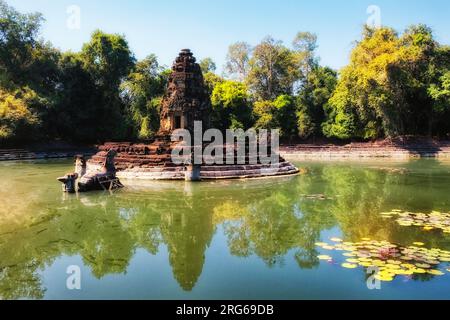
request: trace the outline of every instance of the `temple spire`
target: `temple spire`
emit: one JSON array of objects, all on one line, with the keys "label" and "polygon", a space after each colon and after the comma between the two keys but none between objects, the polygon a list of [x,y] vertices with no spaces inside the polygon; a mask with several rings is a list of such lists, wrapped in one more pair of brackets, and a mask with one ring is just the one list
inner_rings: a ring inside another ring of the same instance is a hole
[{"label": "temple spire", "polygon": [[202,121],[204,129],[209,127],[209,121],[211,110],[211,104],[209,95],[205,85],[201,69],[190,49],[182,49],[175,61],[173,65],[166,93],[162,102],[160,135],[169,135],[173,130],[180,129],[187,129],[192,131],[194,127],[194,121]]}]

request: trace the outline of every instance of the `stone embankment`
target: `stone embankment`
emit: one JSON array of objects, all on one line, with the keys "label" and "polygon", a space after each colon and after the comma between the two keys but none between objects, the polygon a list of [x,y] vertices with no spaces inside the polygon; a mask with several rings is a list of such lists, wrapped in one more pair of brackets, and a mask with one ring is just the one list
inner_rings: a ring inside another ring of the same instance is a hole
[{"label": "stone embankment", "polygon": [[[290,160],[304,160],[363,159],[394,159],[431,158],[450,159],[450,141],[436,141],[432,140],[412,141],[391,141],[386,140],[382,141],[369,143],[352,143],[345,145],[323,144],[295,144],[289,145],[285,144],[280,147],[280,155],[284,158]],[[0,149],[0,161],[27,160],[61,158],[69,158],[78,154],[93,155],[97,151],[88,149],[84,150],[39,151],[23,149]],[[152,160],[166,163],[170,155],[166,154],[162,154],[152,158]],[[150,153],[159,153],[154,150],[150,150]]]},{"label": "stone embankment", "polygon": [[95,150],[72,150],[50,151],[35,151],[24,149],[0,149],[0,161],[7,161],[30,160],[50,159],[67,158],[71,158],[78,154],[91,155],[95,153]]},{"label": "stone embankment", "polygon": [[425,158],[429,158],[450,159],[450,141],[443,142],[429,141],[386,141],[370,143],[352,143],[340,146],[331,144],[327,145],[300,144],[290,145],[284,145],[280,147],[280,155],[289,160],[323,160],[356,159],[402,159]]}]

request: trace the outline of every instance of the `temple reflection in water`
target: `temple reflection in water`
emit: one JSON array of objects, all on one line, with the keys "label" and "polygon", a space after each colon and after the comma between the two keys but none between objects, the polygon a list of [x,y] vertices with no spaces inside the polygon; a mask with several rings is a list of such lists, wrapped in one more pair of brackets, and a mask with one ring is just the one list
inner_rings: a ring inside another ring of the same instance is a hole
[{"label": "temple reflection in water", "polygon": [[[112,194],[97,193],[57,199],[55,206],[46,206],[43,191],[27,202],[20,202],[0,210],[4,218],[0,223],[0,297],[5,298],[43,298],[45,293],[39,270],[48,267],[60,256],[80,256],[95,277],[101,279],[108,275],[126,273],[137,250],[142,249],[155,256],[166,245],[173,276],[184,291],[189,292],[197,286],[205,264],[205,254],[219,229],[224,234],[230,254],[236,257],[257,256],[268,268],[283,266],[290,250],[299,268],[310,269],[319,266],[316,243],[324,231],[338,226],[347,241],[355,241],[367,235],[398,243],[421,239],[421,233],[413,229],[403,229],[394,222],[384,222],[378,213],[404,203],[427,210],[438,209],[442,205],[442,195],[435,192],[433,179],[423,181],[420,195],[413,196],[402,186],[406,176],[372,168],[354,169],[346,165],[318,166],[308,168],[311,174],[284,178],[253,181],[227,181],[199,184],[162,182],[149,189],[122,190]],[[427,235],[427,243],[445,249],[445,238],[436,233]],[[2,188],[1,195],[14,200],[14,195]],[[13,210],[27,213],[20,215],[8,215]],[[33,193],[31,185],[21,193]],[[328,195],[324,198],[310,196],[319,194]]]}]

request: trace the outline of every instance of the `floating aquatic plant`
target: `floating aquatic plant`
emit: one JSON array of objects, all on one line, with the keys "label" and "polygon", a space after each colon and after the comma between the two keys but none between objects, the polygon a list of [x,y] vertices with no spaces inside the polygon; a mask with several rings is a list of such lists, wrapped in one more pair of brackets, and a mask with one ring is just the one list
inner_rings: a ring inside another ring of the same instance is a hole
[{"label": "floating aquatic plant", "polygon": [[435,230],[433,229],[441,230],[445,233],[450,233],[450,213],[444,213],[436,211],[429,213],[416,213],[398,210],[397,209],[390,212],[384,212],[380,213],[383,217],[387,219],[392,218],[396,218],[397,223],[402,226],[409,227],[413,226],[422,228],[426,231]]},{"label": "floating aquatic plant", "polygon": [[[347,259],[341,265],[343,268],[354,269],[359,266],[367,268],[372,267],[378,267],[380,271],[376,274],[375,278],[381,281],[393,281],[395,277],[400,275],[407,276],[412,276],[415,274],[429,274],[435,276],[439,276],[445,273],[438,269],[439,265],[450,262],[450,251],[435,248],[431,249],[424,248],[422,243],[406,247],[394,244],[387,241],[376,241],[365,238],[359,242],[344,242],[338,238],[331,238],[332,244],[321,242],[316,243],[317,246],[327,250],[335,250],[346,251],[341,254]],[[321,260],[333,261],[332,257],[326,255],[322,255],[317,257]],[[445,269],[450,272],[450,268]]]}]

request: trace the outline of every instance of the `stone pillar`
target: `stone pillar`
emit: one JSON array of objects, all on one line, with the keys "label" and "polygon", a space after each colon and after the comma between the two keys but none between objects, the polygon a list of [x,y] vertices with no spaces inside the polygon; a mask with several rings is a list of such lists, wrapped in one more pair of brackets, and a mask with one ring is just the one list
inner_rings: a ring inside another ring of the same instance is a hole
[{"label": "stone pillar", "polygon": [[182,114],[181,117],[181,129],[186,129],[187,127],[186,122],[186,118],[184,114]]},{"label": "stone pillar", "polygon": [[185,167],[185,180],[188,181],[201,181],[201,166],[199,165],[191,164]]}]

